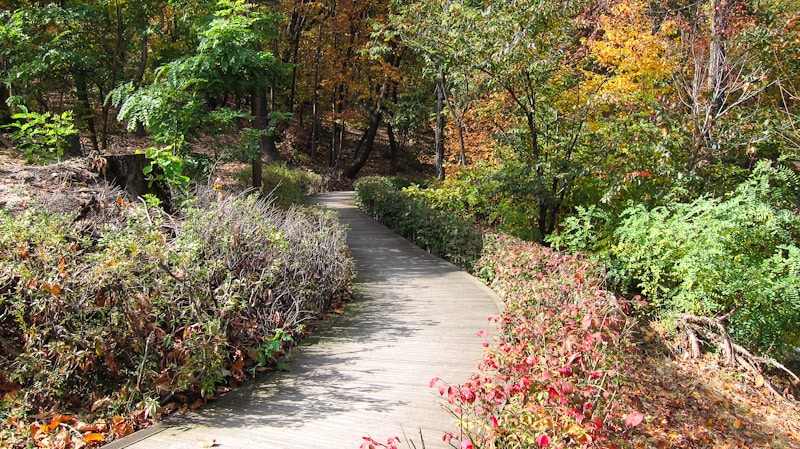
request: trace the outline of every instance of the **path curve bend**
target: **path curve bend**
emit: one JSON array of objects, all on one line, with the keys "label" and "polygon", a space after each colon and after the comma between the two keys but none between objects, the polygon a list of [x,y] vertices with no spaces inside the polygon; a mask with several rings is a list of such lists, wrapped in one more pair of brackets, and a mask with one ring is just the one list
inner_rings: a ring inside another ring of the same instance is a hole
[{"label": "path curve bend", "polygon": [[475,370],[480,359],[483,341],[476,333],[491,326],[487,319],[498,314],[500,302],[491,290],[458,268],[421,250],[357,210],[353,204],[353,192],[334,192],[315,196],[319,203],[338,212],[342,221],[349,226],[348,241],[358,272],[355,288],[356,298],[347,305],[345,313],[337,317],[308,342],[293,350],[289,372],[265,376],[229,394],[198,411],[175,417],[108,445],[105,449],[197,449],[199,440],[214,441],[219,448],[263,449],[358,449],[367,434],[382,443],[394,435],[401,438],[401,447],[434,449],[448,447],[441,439],[444,432],[453,430],[454,420],[440,405],[441,399],[428,383],[435,376],[452,383],[462,383]]}]

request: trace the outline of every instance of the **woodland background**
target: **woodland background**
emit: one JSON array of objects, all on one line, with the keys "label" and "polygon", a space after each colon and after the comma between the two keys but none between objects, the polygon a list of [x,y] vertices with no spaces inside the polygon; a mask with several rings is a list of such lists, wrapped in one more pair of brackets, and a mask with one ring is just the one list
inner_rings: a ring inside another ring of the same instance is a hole
[{"label": "woodland background", "polygon": [[[569,326],[552,326],[556,341],[578,327],[575,316],[594,317],[620,310],[590,293],[552,298],[545,311],[526,302],[540,289],[535,272],[555,282],[608,289],[625,304],[625,316],[600,330],[617,339],[630,315],[651,323],[638,334],[648,341],[661,334],[671,351],[698,360],[707,350],[775,397],[791,398],[797,389],[796,365],[800,323],[800,197],[797,171],[800,164],[800,2],[793,0],[546,0],[320,1],[63,0],[56,2],[0,1],[0,119],[6,132],[3,145],[17,149],[29,163],[50,163],[84,155],[102,173],[109,155],[142,151],[149,162],[145,173],[183,198],[191,186],[206,185],[207,192],[180,201],[176,217],[157,212],[160,200],[150,197],[144,207],[110,198],[89,215],[91,227],[62,214],[42,221],[33,210],[2,213],[5,237],[0,319],[21,325],[4,334],[0,390],[13,405],[18,394],[34,402],[139,414],[86,429],[81,440],[110,439],[162,414],[166,406],[180,408],[214,394],[227,371],[239,382],[247,369],[265,368],[291,339],[303,335],[297,320],[278,319],[269,286],[284,285],[289,304],[309,300],[318,313],[331,307],[331,296],[346,297],[349,265],[344,258],[323,267],[302,262],[341,256],[342,233],[325,214],[275,206],[251,199],[223,199],[222,166],[233,161],[251,166],[239,175],[268,194],[277,184],[347,186],[363,174],[401,175],[412,180],[363,178],[355,185],[364,211],[406,232],[422,246],[472,270],[511,295],[509,342],[546,314],[574,311]],[[675,439],[653,409],[647,420],[635,404],[596,403],[597,412],[569,406],[553,408],[535,394],[537,384],[518,406],[535,411],[530,422],[515,422],[499,437],[496,419],[517,416],[475,408],[482,431],[466,438],[476,445],[561,423],[561,435],[530,434],[527,445],[631,443],[629,428],[649,425],[648,444],[713,444],[713,434],[690,437],[691,419]],[[11,433],[39,435],[38,443],[52,441],[72,418],[30,427],[31,410],[11,407],[7,421]],[[253,243],[211,271],[203,265],[210,253],[186,242],[207,239],[212,253],[242,241],[244,230],[252,231]],[[92,302],[99,310],[52,331],[39,328],[66,314],[57,301],[76,291],[75,311]],[[590,392],[629,361],[612,350],[607,371],[586,371],[581,387]],[[121,248],[154,276],[142,285],[119,267],[113,253]],[[727,428],[741,431],[730,445],[770,442],[771,431],[753,427],[749,436],[738,417]],[[317,242],[288,256],[297,262],[262,270],[246,260],[274,260],[297,242]],[[203,372],[208,362],[175,355],[187,340],[202,348],[220,370]],[[560,272],[551,262],[564,256],[528,242],[585,254]],[[109,341],[108,316],[132,324],[116,348]],[[100,286],[89,282],[86,257],[107,262]],[[71,326],[96,319],[96,332],[70,343]],[[601,333],[586,340],[595,351],[608,346]],[[461,386],[441,390],[459,405]],[[301,287],[309,278],[321,283],[317,293]],[[566,399],[564,382],[554,386],[555,398]],[[297,174],[291,166],[311,168],[320,175]],[[630,376],[657,382],[652,370]],[[597,430],[588,424],[609,420],[617,424]],[[177,387],[194,393],[173,402]],[[84,348],[66,357],[58,357],[63,348]],[[250,309],[244,296],[267,309]],[[495,230],[521,240],[490,236]],[[160,292],[148,300],[140,292]]]}]

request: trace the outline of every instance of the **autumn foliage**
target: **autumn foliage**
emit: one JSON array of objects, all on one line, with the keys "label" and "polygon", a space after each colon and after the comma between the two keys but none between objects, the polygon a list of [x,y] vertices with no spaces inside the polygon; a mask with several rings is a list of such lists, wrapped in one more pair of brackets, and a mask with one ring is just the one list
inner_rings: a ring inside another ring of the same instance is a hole
[{"label": "autumn foliage", "polygon": [[579,256],[558,253],[544,247],[501,235],[490,235],[477,270],[504,299],[506,309],[496,320],[499,334],[485,344],[483,360],[468,381],[460,384],[451,384],[435,378],[431,383],[447,401],[449,411],[455,416],[460,428],[457,435],[447,435],[446,439],[466,440],[479,448],[584,447],[621,447],[629,430],[640,423],[639,415],[630,412],[618,399],[619,389],[633,346],[628,332],[630,323],[624,311],[630,306],[603,288],[602,272],[590,262]]},{"label": "autumn foliage", "polygon": [[[197,407],[258,372],[273,369],[277,358],[307,331],[307,326],[347,295],[351,265],[344,253],[344,231],[332,215],[316,209],[280,209],[255,196],[235,196],[216,191],[202,192],[183,207],[181,217],[168,216],[158,208],[119,199],[99,201],[82,220],[32,207],[13,215],[7,211],[0,212],[0,312],[2,352],[0,359],[0,391],[6,411],[3,417],[9,435],[30,435],[40,447],[76,447],[101,441],[109,442],[174,411]],[[53,418],[50,410],[62,410],[65,416]],[[63,437],[73,442],[56,443]],[[78,433],[64,430],[81,427]]]}]

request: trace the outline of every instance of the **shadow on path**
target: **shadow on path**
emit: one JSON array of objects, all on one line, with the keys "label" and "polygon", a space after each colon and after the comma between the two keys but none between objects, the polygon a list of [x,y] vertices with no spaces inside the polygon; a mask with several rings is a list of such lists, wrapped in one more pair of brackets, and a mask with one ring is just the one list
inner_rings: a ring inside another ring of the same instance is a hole
[{"label": "shadow on path", "polygon": [[384,443],[391,436],[407,436],[419,448],[423,447],[419,437],[421,431],[426,449],[448,447],[441,440],[442,433],[454,429],[452,417],[439,406],[439,396],[429,386],[430,378],[441,377],[450,382],[463,382],[477,365],[482,348],[477,332],[488,327],[487,318],[497,314],[499,301],[488,288],[454,266],[422,251],[355,209],[352,192],[337,192],[316,196],[317,201],[339,213],[340,219],[350,227],[348,242],[358,270],[355,288],[356,297],[343,314],[291,353],[289,373],[271,373],[253,381],[198,411],[167,419],[160,424],[105,446],[109,449],[196,448],[198,439],[214,440],[220,448],[344,448],[357,449],[367,434]]}]

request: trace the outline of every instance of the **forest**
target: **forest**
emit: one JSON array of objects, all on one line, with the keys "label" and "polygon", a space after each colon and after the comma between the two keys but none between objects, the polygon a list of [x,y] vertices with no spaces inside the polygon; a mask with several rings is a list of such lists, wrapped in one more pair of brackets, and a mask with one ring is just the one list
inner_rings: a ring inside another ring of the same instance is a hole
[{"label": "forest", "polygon": [[[195,390],[177,408],[210,395],[224,379],[202,374],[203,360],[175,361],[147,349],[193,338],[221,368],[263,367],[305,329],[268,317],[275,309],[249,311],[254,331],[240,320],[215,317],[222,309],[243,314],[240,303],[270,294],[268,286],[293,278],[284,288],[304,290],[290,301],[311,301],[316,312],[330,307],[330,297],[347,297],[348,260],[330,261],[343,253],[343,233],[326,213],[274,206],[257,199],[221,199],[220,167],[234,162],[244,168],[237,176],[257,190],[276,193],[276,184],[355,188],[362,209],[430,249],[517,296],[540,288],[505,280],[506,268],[523,272],[550,265],[540,260],[580,253],[575,273],[556,273],[565,282],[582,284],[585,269],[602,278],[596,282],[626,301],[625,312],[659,325],[641,335],[669,334],[695,360],[709,351],[779,397],[799,393],[800,297],[800,2],[796,0],[136,0],[0,1],[0,143],[31,164],[53,164],[85,157],[100,172],[113,154],[142,153],[148,162],[143,174],[183,199],[193,189],[206,189],[181,203],[183,218],[200,224],[177,226],[152,196],[143,207],[108,198],[91,229],[65,230],[65,215],[37,220],[32,211],[1,213],[0,324],[21,329],[0,331],[0,392],[10,405],[26,382],[37,385],[24,400],[96,409],[99,402],[121,414],[139,410],[139,421],[154,420],[165,403],[163,390]],[[95,323],[94,334],[73,340],[34,335],[42,324],[68,313],[50,303],[71,282],[81,298],[101,309],[51,332],[61,335],[81,321]],[[324,245],[296,248],[288,258],[328,260],[299,271],[288,264],[262,272],[246,261],[253,257],[270,258],[323,233]],[[609,436],[586,432],[573,437],[563,425],[563,447],[608,447]],[[157,279],[151,284],[124,273],[118,251],[138,261]],[[16,407],[9,407],[6,434],[33,432]],[[110,343],[111,320],[139,323],[119,338],[117,357]],[[520,305],[509,309],[515,324],[544,312]],[[91,376],[115,378],[89,397],[74,398],[92,384]],[[490,447],[507,437],[487,431],[469,437]],[[125,420],[88,434],[128,433]],[[106,270],[89,271],[81,257],[105,262]],[[292,281],[319,280],[319,296]],[[618,430],[639,426],[638,415],[627,414]],[[132,292],[138,292],[115,313],[105,309]],[[520,447],[550,446],[538,433]],[[56,354],[65,347],[83,348],[68,361]],[[212,256],[226,259],[227,266],[200,267]],[[84,380],[56,379],[65,372],[84,372]],[[608,304],[574,313],[609,314]],[[219,253],[234,241],[242,254]],[[255,275],[258,289],[248,292],[243,285]],[[219,345],[242,349],[212,356]],[[157,328],[147,327],[145,316],[157,317]],[[126,372],[136,386],[118,379]],[[50,428],[38,441],[51,441]],[[511,248],[534,248],[523,255]]]}]

